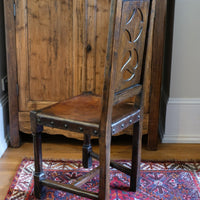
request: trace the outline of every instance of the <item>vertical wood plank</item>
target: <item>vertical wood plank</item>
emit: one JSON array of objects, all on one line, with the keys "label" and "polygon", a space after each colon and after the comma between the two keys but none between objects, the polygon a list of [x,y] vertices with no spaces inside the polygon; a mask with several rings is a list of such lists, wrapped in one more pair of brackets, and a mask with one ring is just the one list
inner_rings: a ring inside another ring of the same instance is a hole
[{"label": "vertical wood plank", "polygon": [[[49,23],[50,18],[48,10],[50,9],[46,0],[41,3],[35,0],[27,1],[27,24],[28,28],[27,32],[28,58],[28,64],[21,69],[27,69],[26,77],[29,77],[29,81],[27,81],[27,85],[29,85],[28,94],[26,93],[27,101],[34,100],[40,100],[38,99],[44,100],[45,95],[47,100],[49,97],[49,93],[47,89],[47,83],[51,76],[50,72],[51,66],[48,66],[48,71],[47,68],[45,74],[45,69],[47,65],[48,61],[48,55],[51,48],[48,42],[49,38],[50,38],[49,33],[50,28]],[[18,11],[23,13],[25,8]],[[23,80],[23,77],[19,76],[19,80]],[[40,14],[43,13],[43,16]]]},{"label": "vertical wood plank", "polygon": [[145,64],[144,79],[144,89],[143,87],[144,93],[144,114],[149,113],[149,109],[150,105],[149,103],[150,97],[150,88],[151,82],[152,64],[152,58],[153,40],[154,23],[155,21],[155,12],[156,0],[152,0],[152,2],[149,13],[149,29],[147,35],[148,33],[148,40],[146,52]]},{"label": "vertical wood plank", "polygon": [[99,95],[102,95],[103,86],[104,74],[105,61],[106,51],[107,38],[109,17],[110,0],[98,0],[97,3],[97,26],[96,39],[97,37],[96,46],[96,70],[95,68],[96,74],[96,78],[95,93]]},{"label": "vertical wood plank", "polygon": [[73,1],[66,1],[68,0],[58,1],[54,0],[52,1],[48,0],[40,1],[32,0],[34,1],[28,1],[28,38],[29,74],[28,74],[30,81],[30,101],[60,101],[72,96],[72,78],[73,80],[72,71],[72,61],[73,55],[72,51],[73,43]]},{"label": "vertical wood plank", "polygon": [[19,91],[19,110],[24,111],[26,110],[27,104],[29,97],[29,86],[28,81],[29,83],[28,74],[28,51],[27,28],[28,24],[27,23],[27,4],[26,0],[20,0],[22,1],[17,0],[16,3],[16,44],[17,64]]},{"label": "vertical wood plank", "polygon": [[156,14],[154,27],[153,40],[152,61],[152,65],[151,82],[150,104],[149,116],[148,137],[148,149],[152,150],[156,150],[157,149],[158,139],[158,135],[159,113],[160,101],[161,87],[162,71],[164,54],[165,34],[166,17],[167,5],[167,0],[157,0],[156,4],[156,8],[155,10]]},{"label": "vertical wood plank", "polygon": [[74,0],[73,9],[73,95],[77,95],[86,90],[86,83],[85,79],[86,75],[86,31],[85,25],[86,20],[86,7],[85,9],[86,4],[86,0]]},{"label": "vertical wood plank", "polygon": [[16,45],[15,26],[15,22],[13,12],[14,14],[13,5],[13,1],[9,0],[4,0],[4,13],[6,38],[6,42],[7,62],[7,68],[8,84],[8,88],[9,108],[9,113],[10,133],[10,145],[13,147],[18,147],[20,144],[19,130],[18,113],[18,102],[17,87],[16,89],[17,83],[17,72],[16,51]]},{"label": "vertical wood plank", "polygon": [[[55,25],[52,27],[51,34],[53,37],[52,39],[53,43],[52,50],[53,60],[55,57],[55,64],[56,68],[54,69],[53,69],[52,73],[56,72],[57,77],[53,79],[54,83],[52,84],[55,86],[53,96],[59,98],[58,101],[66,99],[72,96],[73,94],[73,88],[71,87],[73,83],[73,51],[72,53],[73,45],[73,9],[73,1],[65,1],[67,0],[59,1],[55,0],[51,2],[52,8],[53,6],[55,7],[51,22]],[[56,16],[56,20],[54,19],[54,15]],[[55,89],[58,88],[57,90]]]},{"label": "vertical wood plank", "polygon": [[87,61],[86,66],[86,90],[89,91],[95,92],[95,84],[96,80],[95,76],[96,56],[96,23],[97,1],[95,0],[88,0],[87,5],[87,21],[86,19],[87,27],[87,32],[86,30],[87,38],[87,48],[86,46],[87,53],[86,57]]}]

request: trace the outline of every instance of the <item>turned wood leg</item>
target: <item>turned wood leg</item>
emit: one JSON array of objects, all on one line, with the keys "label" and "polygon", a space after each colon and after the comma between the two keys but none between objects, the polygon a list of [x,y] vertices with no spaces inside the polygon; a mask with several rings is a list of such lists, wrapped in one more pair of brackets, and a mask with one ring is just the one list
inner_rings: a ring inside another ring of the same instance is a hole
[{"label": "turned wood leg", "polygon": [[90,154],[92,150],[91,142],[91,138],[90,135],[85,134],[84,137],[84,141],[82,151],[82,159],[83,167],[86,168],[90,168],[92,165],[92,158]]},{"label": "turned wood leg", "polygon": [[42,181],[45,177],[42,167],[42,156],[41,139],[41,132],[33,134],[34,152],[35,169],[34,176],[34,189],[35,197],[39,199],[41,198],[42,193],[44,193],[44,189],[41,183],[41,179]]},{"label": "turned wood leg", "polygon": [[31,111],[30,115],[31,121],[31,127],[33,138],[34,156],[35,167],[34,178],[34,193],[36,198],[39,199],[40,199],[43,192],[44,192],[44,188],[41,183],[41,179],[42,180],[45,178],[42,167],[42,150],[41,137],[41,133],[43,130],[43,126],[41,126],[37,124],[36,113],[35,111]]},{"label": "turned wood leg", "polygon": [[100,155],[100,170],[99,187],[99,199],[104,200],[109,200],[110,188],[110,153],[111,139],[111,135],[110,131],[106,133],[101,133],[101,135],[99,139],[99,143],[100,147],[99,151]]},{"label": "turned wood leg", "polygon": [[132,142],[132,166],[131,170],[130,185],[130,191],[136,191],[139,185],[140,177],[140,171],[141,153],[141,134],[139,128],[139,122],[138,122],[134,124],[134,130]]}]

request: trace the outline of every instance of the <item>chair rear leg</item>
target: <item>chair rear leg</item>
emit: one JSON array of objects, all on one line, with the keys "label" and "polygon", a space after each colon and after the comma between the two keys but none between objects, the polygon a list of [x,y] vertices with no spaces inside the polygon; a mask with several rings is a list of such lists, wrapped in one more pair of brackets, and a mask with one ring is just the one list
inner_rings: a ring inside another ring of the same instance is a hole
[{"label": "chair rear leg", "polygon": [[110,188],[110,153],[111,139],[111,135],[110,131],[105,134],[101,133],[101,135],[99,139],[99,143],[100,149],[99,148],[100,160],[99,158],[100,164],[99,189],[99,199],[104,200],[109,200]]},{"label": "chair rear leg", "polygon": [[45,179],[45,176],[42,167],[42,153],[41,136],[41,132],[38,130],[42,130],[42,127],[40,126],[35,126],[37,127],[32,127],[33,132],[33,136],[34,154],[35,167],[34,178],[34,189],[35,197],[38,199],[40,199],[42,194],[44,194],[45,190],[41,183],[41,180]]},{"label": "chair rear leg", "polygon": [[90,154],[92,150],[91,142],[91,138],[90,135],[84,134],[84,141],[82,151],[82,159],[83,167],[86,168],[90,168],[92,165],[92,158]]},{"label": "chair rear leg", "polygon": [[135,192],[137,189],[139,185],[140,177],[140,171],[141,153],[141,134],[139,128],[139,122],[138,122],[134,124],[134,131],[132,139],[132,166],[131,170],[130,185],[130,191],[131,191]]}]

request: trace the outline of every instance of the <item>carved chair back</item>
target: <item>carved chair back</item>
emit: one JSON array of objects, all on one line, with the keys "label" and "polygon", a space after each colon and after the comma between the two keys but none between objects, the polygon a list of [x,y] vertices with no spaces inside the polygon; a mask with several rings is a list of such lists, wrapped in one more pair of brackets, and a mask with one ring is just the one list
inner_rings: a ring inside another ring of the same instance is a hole
[{"label": "carved chair back", "polygon": [[111,9],[109,31],[108,35],[107,52],[106,60],[105,65],[105,76],[103,94],[103,106],[102,111],[101,124],[110,118],[112,114],[112,107],[117,104],[131,97],[141,94],[142,90],[142,85],[143,81],[141,76],[144,69],[144,57],[145,47],[147,35],[147,30],[149,15],[150,0],[117,0],[119,1],[111,0]]}]

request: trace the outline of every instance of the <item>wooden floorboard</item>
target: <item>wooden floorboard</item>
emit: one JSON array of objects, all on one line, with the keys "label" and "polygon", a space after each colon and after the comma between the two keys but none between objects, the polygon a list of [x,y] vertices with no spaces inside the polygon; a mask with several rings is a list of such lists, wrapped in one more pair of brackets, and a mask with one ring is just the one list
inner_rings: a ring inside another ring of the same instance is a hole
[{"label": "wooden floorboard", "polygon": [[[0,199],[4,199],[7,192],[9,186],[14,176],[21,161],[24,157],[33,158],[33,146],[31,140],[31,138],[23,135],[23,139],[22,144],[20,148],[8,148],[0,160]],[[184,161],[193,160],[200,160],[200,144],[158,144],[158,151],[150,151],[146,150],[145,146],[145,142],[143,142],[142,157],[143,160],[180,160]],[[43,158],[50,159],[81,159],[82,142],[77,140],[69,139],[62,137],[46,136],[43,139]],[[114,137],[112,143],[111,158],[115,160],[126,159],[131,159],[131,138],[128,136],[121,136],[119,137]],[[93,141],[93,150],[98,152],[98,145],[97,141]]]}]

